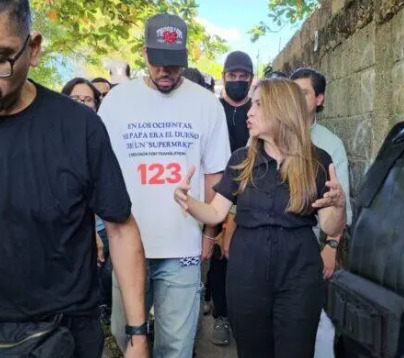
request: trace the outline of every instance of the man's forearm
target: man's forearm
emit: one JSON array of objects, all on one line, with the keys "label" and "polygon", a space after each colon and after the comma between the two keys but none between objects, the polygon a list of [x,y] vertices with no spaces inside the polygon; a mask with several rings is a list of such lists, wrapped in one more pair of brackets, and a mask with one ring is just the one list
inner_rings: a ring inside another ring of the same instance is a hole
[{"label": "man's forearm", "polygon": [[146,321],[145,306],[145,257],[138,227],[132,215],[125,224],[119,224],[107,225],[107,230],[110,243],[110,251],[114,270],[120,289],[128,325],[137,326],[142,324]]}]

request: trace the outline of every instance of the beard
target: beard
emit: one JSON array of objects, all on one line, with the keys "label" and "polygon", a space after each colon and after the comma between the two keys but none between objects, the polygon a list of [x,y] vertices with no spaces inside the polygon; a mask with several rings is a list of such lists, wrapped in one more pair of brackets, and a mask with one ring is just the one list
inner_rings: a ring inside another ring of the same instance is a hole
[{"label": "beard", "polygon": [[[178,79],[173,78],[169,76],[160,77],[160,78],[156,80],[154,79],[150,76],[150,78],[153,83],[159,92],[163,93],[164,94],[168,94],[174,90],[177,86],[181,79],[181,76],[178,77]],[[171,86],[160,86],[157,81],[163,79],[167,79],[171,80],[172,83]]]},{"label": "beard", "polygon": [[0,112],[7,111],[13,108],[17,102],[21,93],[22,87],[24,86],[20,86],[13,91],[3,96],[3,92],[1,88],[0,89]]}]

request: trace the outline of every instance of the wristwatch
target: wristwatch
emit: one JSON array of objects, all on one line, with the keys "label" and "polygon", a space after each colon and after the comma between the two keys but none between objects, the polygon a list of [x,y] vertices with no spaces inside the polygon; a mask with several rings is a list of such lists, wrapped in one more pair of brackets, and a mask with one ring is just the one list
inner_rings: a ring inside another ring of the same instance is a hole
[{"label": "wristwatch", "polygon": [[327,245],[334,249],[338,249],[339,243],[339,241],[334,239],[328,239],[325,241],[325,245]]},{"label": "wristwatch", "polygon": [[126,325],[125,327],[125,331],[126,335],[130,336],[130,337],[134,335],[147,335],[147,324],[146,322],[139,326],[134,326]]}]

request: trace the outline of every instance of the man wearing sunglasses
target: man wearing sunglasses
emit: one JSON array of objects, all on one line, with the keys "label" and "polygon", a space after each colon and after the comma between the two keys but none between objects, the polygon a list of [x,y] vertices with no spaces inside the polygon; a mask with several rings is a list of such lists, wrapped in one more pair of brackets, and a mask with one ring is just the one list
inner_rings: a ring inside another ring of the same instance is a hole
[{"label": "man wearing sunglasses", "polygon": [[123,297],[127,322],[131,336],[125,357],[147,358],[147,350],[144,302],[145,262],[143,249],[137,225],[131,213],[131,204],[118,163],[110,145],[107,133],[98,116],[90,109],[27,79],[29,68],[38,65],[42,37],[38,32],[30,33],[31,18],[28,0],[1,0],[0,5],[0,357],[17,357],[100,358],[103,350],[103,336],[97,307],[99,298],[96,259],[94,213],[104,220],[110,242],[110,252]]}]

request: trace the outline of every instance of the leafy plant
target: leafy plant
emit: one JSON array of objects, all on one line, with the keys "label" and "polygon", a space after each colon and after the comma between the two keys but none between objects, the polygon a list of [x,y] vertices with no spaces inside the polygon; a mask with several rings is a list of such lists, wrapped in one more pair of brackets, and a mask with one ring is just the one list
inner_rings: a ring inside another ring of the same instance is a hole
[{"label": "leafy plant", "polygon": [[251,36],[251,41],[254,42],[258,40],[262,36],[269,32],[276,32],[280,30],[285,23],[293,24],[308,17],[313,12],[315,8],[322,0],[269,0],[267,17],[270,19],[271,25],[264,21],[262,21],[257,25],[256,25],[248,32]]},{"label": "leafy plant", "polygon": [[196,21],[198,5],[195,0],[90,0],[84,1],[70,0],[30,0],[34,16],[34,28],[42,32],[45,38],[42,61],[40,67],[31,71],[31,76],[42,82],[60,82],[63,64],[79,63],[86,67],[99,67],[101,73],[104,58],[118,58],[126,61],[135,69],[145,67],[142,52],[144,41],[143,35],[145,22],[152,15],[165,12],[179,15],[188,24],[188,45],[191,61],[197,61],[199,57],[205,56],[213,61],[218,54],[226,52],[228,48],[224,40],[217,36],[212,36],[207,33],[202,25]]}]

